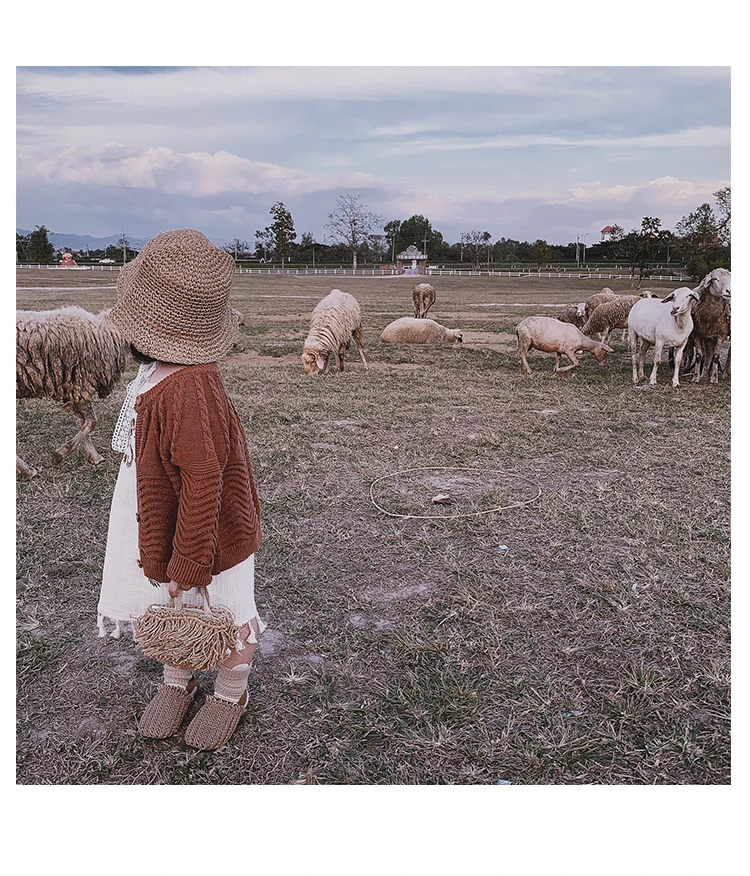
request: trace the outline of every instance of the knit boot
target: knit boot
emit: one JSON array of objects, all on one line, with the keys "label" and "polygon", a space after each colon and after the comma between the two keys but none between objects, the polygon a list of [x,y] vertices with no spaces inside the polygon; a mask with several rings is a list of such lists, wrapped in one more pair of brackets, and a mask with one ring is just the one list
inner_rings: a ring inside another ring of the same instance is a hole
[{"label": "knit boot", "polygon": [[164,670],[163,683],[159,685],[156,694],[146,708],[139,723],[139,730],[143,736],[156,739],[164,739],[174,734],[180,725],[192,701],[197,688],[197,683],[191,672],[165,665]]},{"label": "knit boot", "polygon": [[187,727],[184,741],[190,746],[200,750],[213,750],[224,744],[231,737],[248,703],[247,681],[251,668],[249,664],[241,664],[231,669],[219,668],[214,695],[208,697],[201,708]]}]

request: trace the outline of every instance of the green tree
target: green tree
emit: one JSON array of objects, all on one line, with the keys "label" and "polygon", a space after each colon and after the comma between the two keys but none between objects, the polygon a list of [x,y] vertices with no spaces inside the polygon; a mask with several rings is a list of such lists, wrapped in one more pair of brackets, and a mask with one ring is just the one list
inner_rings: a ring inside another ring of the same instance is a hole
[{"label": "green tree", "polygon": [[23,261],[27,261],[27,254],[29,243],[29,235],[21,235],[16,231],[16,240],[17,262]]},{"label": "green tree", "polygon": [[640,288],[642,281],[653,273],[653,264],[663,250],[666,242],[671,236],[670,232],[661,229],[661,220],[654,217],[643,217],[640,230],[633,230],[621,239],[623,257],[630,263],[631,285],[637,279],[636,289]]},{"label": "green tree", "polygon": [[717,224],[718,235],[721,243],[727,247],[731,247],[731,187],[725,187],[712,194],[716,199],[718,211],[720,215]]},{"label": "green tree", "polygon": [[367,243],[375,228],[381,225],[382,219],[370,211],[361,199],[361,194],[354,195],[347,193],[337,198],[334,210],[328,214],[327,227],[333,239],[342,245],[351,254],[353,271],[357,266],[357,254],[363,244]]},{"label": "green tree", "polygon": [[273,248],[276,255],[282,259],[288,259],[291,253],[292,246],[297,236],[291,214],[282,202],[277,202],[272,207],[270,211],[273,221],[269,229],[273,239]]},{"label": "green tree", "polygon": [[35,227],[28,237],[28,244],[26,250],[26,255],[29,262],[39,264],[51,264],[54,260],[54,247],[48,238],[49,230],[44,225]]},{"label": "green tree", "polygon": [[537,239],[532,245],[532,257],[539,268],[544,263],[549,261],[550,255],[550,248],[547,242],[541,239]]},{"label": "green tree", "polygon": [[255,234],[256,244],[255,253],[256,257],[262,258],[267,261],[273,257],[274,251],[274,237],[270,227],[260,230],[256,230]]},{"label": "green tree", "polygon": [[401,226],[401,220],[392,220],[383,226],[386,238],[389,244],[389,249],[391,257],[391,261],[395,264],[395,256],[397,251],[401,249],[397,249],[399,242],[399,234]]},{"label": "green tree", "polygon": [[[728,236],[729,219],[724,227],[720,230],[720,220],[716,216],[710,204],[704,203],[693,212],[682,218],[675,226],[678,237],[677,246],[691,276],[696,281],[716,267],[730,267],[731,259],[731,250],[722,242],[722,234],[726,231]],[[730,210],[730,195],[727,195],[722,206],[722,210]]]}]

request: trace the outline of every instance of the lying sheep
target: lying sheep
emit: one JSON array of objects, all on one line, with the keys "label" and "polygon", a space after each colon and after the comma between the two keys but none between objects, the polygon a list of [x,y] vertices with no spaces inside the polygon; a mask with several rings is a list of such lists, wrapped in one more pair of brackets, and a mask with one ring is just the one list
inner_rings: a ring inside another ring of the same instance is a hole
[{"label": "lying sheep", "polygon": [[695,290],[700,293],[700,299],[693,309],[692,316],[694,325],[691,336],[695,349],[695,369],[693,382],[699,382],[708,372],[710,384],[718,383],[719,371],[719,352],[721,344],[729,335],[731,312],[731,274],[727,269],[717,268],[706,275]]},{"label": "lying sheep", "polygon": [[604,287],[601,291],[590,296],[585,303],[585,320],[587,321],[596,308],[602,304],[612,300],[617,297],[613,290],[608,287]]},{"label": "lying sheep", "polygon": [[613,329],[628,329],[628,315],[633,305],[642,298],[653,297],[653,293],[645,290],[638,295],[616,296],[612,299],[601,304],[595,308],[580,330],[587,336],[597,336],[601,342],[606,344]]},{"label": "lying sheep", "polygon": [[458,329],[450,329],[428,318],[421,318],[404,317],[391,322],[383,331],[380,336],[381,342],[388,343],[429,344],[444,342],[463,342],[462,332]]},{"label": "lying sheep", "polygon": [[[556,353],[556,362],[552,372],[560,373],[576,367],[580,364],[576,353],[582,351],[590,352],[601,366],[605,365],[608,353],[613,349],[586,336],[575,326],[550,317],[532,316],[524,319],[515,327],[518,340],[518,351],[521,362],[522,373],[528,374],[532,373],[526,357],[530,349]],[[563,354],[568,358],[571,364],[562,368],[560,366],[560,359]]]},{"label": "lying sheep", "polygon": [[586,320],[585,313],[585,302],[579,302],[581,303],[566,306],[562,313],[557,317],[559,321],[572,324],[581,329]]},{"label": "lying sheep", "polygon": [[360,305],[351,294],[334,289],[316,305],[312,312],[310,330],[303,348],[302,358],[305,374],[328,373],[330,356],[334,355],[338,357],[338,369],[341,373],[344,369],[344,356],[354,336],[362,363],[366,369],[367,365],[364,353]]},{"label": "lying sheep", "polygon": [[[95,449],[90,436],[97,422],[91,401],[94,397],[105,398],[111,393],[120,378],[129,358],[129,344],[106,318],[108,310],[95,315],[75,306],[48,311],[16,311],[17,368],[16,399],[47,398],[62,403],[63,409],[74,414],[79,426],[78,433],[52,453],[55,464],[79,447],[90,462],[98,466],[104,459]],[[17,474],[28,477],[37,473],[17,456]]]},{"label": "lying sheep", "polygon": [[652,386],[656,384],[658,367],[660,363],[663,348],[675,347],[673,383],[673,387],[679,386],[679,371],[685,346],[693,328],[692,308],[700,298],[700,292],[686,287],[680,287],[667,295],[664,299],[652,298],[645,298],[638,301],[632,306],[628,318],[629,345],[632,352],[633,383],[637,384],[643,379],[646,353],[650,347],[654,345],[654,362],[649,382]]},{"label": "lying sheep", "polygon": [[413,294],[414,314],[415,318],[425,318],[429,309],[434,303],[436,299],[436,292],[432,285],[426,283],[422,283],[414,286]]}]

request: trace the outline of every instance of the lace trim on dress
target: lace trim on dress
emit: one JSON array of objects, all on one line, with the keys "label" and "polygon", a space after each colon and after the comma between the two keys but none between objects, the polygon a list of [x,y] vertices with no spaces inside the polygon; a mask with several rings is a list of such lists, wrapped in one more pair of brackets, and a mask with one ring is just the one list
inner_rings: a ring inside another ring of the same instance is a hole
[{"label": "lace trim on dress", "polygon": [[146,364],[141,364],[134,380],[128,385],[125,400],[118,416],[111,443],[112,450],[124,454],[126,465],[131,466],[133,459],[133,443],[131,439],[135,424],[135,400],[140,390],[152,375],[156,367],[156,362]]}]

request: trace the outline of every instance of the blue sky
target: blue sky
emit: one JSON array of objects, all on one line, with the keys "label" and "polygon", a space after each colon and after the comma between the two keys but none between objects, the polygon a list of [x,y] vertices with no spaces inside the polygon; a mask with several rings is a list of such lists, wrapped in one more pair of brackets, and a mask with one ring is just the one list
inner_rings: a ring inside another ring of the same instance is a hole
[{"label": "blue sky", "polygon": [[270,224],[269,208],[280,199],[291,210],[298,235],[308,230],[323,241],[325,219],[342,192],[356,193],[385,222],[422,213],[452,243],[463,231],[486,230],[498,237],[566,243],[586,234],[590,244],[607,223],[637,228],[643,216],[659,216],[667,229],[730,182],[730,67],[567,66],[335,67],[58,67],[17,67],[17,227],[45,224],[52,231],[105,236],[123,231],[143,239],[172,227],[197,227],[218,243],[237,237],[253,242],[255,230]]}]

